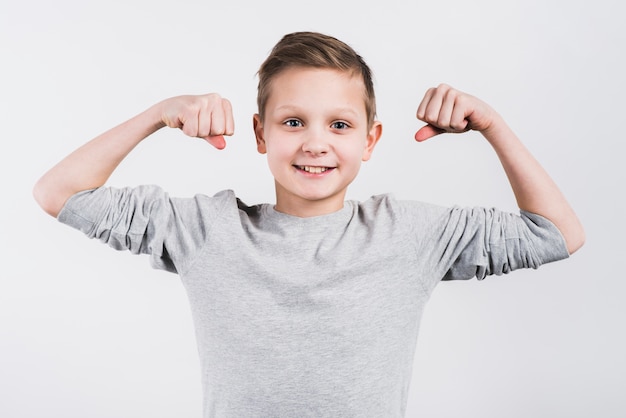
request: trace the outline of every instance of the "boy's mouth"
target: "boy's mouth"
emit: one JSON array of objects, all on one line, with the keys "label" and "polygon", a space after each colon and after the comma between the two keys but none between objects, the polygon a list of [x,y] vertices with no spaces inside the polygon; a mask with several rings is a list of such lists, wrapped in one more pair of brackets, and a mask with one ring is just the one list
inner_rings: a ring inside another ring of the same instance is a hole
[{"label": "boy's mouth", "polygon": [[333,169],[333,167],[312,166],[298,165],[293,165],[299,170],[304,171],[313,174],[320,174]]}]

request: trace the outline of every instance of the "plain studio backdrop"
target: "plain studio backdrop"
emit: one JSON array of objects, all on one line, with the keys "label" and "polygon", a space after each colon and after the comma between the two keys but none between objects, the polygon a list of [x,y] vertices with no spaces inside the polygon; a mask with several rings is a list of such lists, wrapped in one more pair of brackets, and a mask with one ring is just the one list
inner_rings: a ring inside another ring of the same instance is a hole
[{"label": "plain studio backdrop", "polygon": [[282,34],[308,29],[331,34],[351,44],[373,68],[384,137],[348,193],[350,199],[365,199],[374,193],[393,192],[398,198],[468,206],[493,206],[516,212],[514,199],[495,154],[479,134],[445,135],[418,145],[411,137],[421,125],[413,116],[426,88],[445,82],[482,98],[499,111],[559,184],[587,227],[587,245],[569,260],[486,280],[439,284],[427,306],[417,347],[407,417],[625,417],[625,249],[623,144],[625,83],[623,13],[619,1],[503,1],[497,0],[395,1],[154,1],[2,0],[0,11],[0,118],[2,131],[0,233],[0,417],[200,417],[201,393],[197,353],[187,298],[178,276],[150,269],[147,258],[117,252],[56,222],[37,207],[31,195],[32,186],[43,172],[85,141],[171,95],[218,92],[233,102],[237,130],[222,152],[175,130],[162,130],[141,144],[111,177],[110,185],[160,184],[173,195],[188,196],[233,188],[246,203],[273,202],[273,183],[264,157],[256,153],[252,128],[258,67]]}]

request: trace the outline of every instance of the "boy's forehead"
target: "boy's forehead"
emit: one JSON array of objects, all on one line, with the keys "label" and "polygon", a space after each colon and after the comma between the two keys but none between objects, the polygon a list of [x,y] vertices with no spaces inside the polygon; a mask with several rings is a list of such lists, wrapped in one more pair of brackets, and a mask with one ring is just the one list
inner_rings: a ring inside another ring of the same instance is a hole
[{"label": "boy's forehead", "polygon": [[351,72],[325,68],[296,67],[287,69],[276,75],[269,87],[269,95],[267,104],[275,111],[284,110],[296,110],[318,104],[332,105],[335,109],[360,115],[365,109],[365,102],[366,96],[364,83],[361,77]]},{"label": "boy's forehead", "polygon": [[283,70],[274,76],[272,83],[282,82],[287,83],[293,81],[305,79],[313,82],[331,84],[337,83],[344,84],[357,84],[361,87],[365,87],[363,80],[361,75],[349,70],[341,70],[332,68],[316,67],[293,66]]}]

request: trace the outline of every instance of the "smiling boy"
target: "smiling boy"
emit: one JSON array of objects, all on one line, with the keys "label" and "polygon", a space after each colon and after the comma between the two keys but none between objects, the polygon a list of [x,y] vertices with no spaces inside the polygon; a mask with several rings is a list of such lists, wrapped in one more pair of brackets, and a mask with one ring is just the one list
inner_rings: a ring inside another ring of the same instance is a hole
[{"label": "smiling boy", "polygon": [[274,82],[274,86],[265,106],[264,118],[257,114],[253,118],[259,153],[266,153],[270,169],[275,179],[276,191],[276,210],[302,217],[322,215],[334,212],[342,208],[347,188],[357,175],[361,162],[369,159],[381,133],[381,123],[369,119],[364,101],[364,84],[362,79],[344,71],[314,68],[293,67],[283,70]]},{"label": "smiling boy", "polygon": [[265,154],[275,180],[276,203],[249,206],[237,199],[231,190],[187,199],[173,198],[157,186],[117,189],[103,186],[114,169],[137,144],[162,127],[180,128],[186,135],[202,138],[221,150],[226,144],[223,135],[232,135],[234,124],[230,102],[216,94],[169,98],[85,144],[46,173],[35,187],[35,198],[46,212],[115,248],[148,254],[154,267],[178,273],[188,293],[196,331],[202,371],[205,416],[251,417],[264,416],[293,417],[316,416],[400,417],[404,415],[419,324],[426,301],[440,280],[479,278],[566,258],[583,244],[584,234],[578,219],[554,183],[495,111],[478,99],[445,85],[429,90],[417,110],[417,117],[427,123],[414,137],[420,142],[443,132],[480,131],[494,149],[504,167],[521,211],[519,215],[483,208],[447,208],[419,202],[399,201],[388,195],[376,196],[363,202],[345,201],[346,189],[358,173],[361,162],[370,159],[383,127],[375,118],[375,100],[369,68],[350,47],[332,37],[306,32],[287,35],[278,43],[259,71],[259,112],[253,119],[258,151]]}]

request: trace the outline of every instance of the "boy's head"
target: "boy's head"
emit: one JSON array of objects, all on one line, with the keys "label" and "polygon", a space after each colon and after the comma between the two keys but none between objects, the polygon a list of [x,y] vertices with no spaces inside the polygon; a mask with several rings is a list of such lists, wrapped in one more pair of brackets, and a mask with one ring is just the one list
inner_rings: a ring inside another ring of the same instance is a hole
[{"label": "boy's head", "polygon": [[375,102],[371,72],[363,60],[352,48],[332,37],[312,32],[301,32],[287,35],[277,44],[259,70],[258,106],[260,112],[254,115],[253,120],[258,152],[267,155],[269,167],[274,177],[276,189],[276,210],[301,217],[316,216],[334,212],[342,208],[347,188],[359,171],[362,162],[369,159],[382,133],[382,124],[375,120]]},{"label": "boy's head", "polygon": [[360,56],[348,45],[333,37],[313,32],[296,32],[284,36],[275,46],[268,57],[261,66],[258,72],[259,79],[257,101],[260,120],[264,120],[266,104],[270,95],[272,82],[278,75],[287,69],[297,67],[339,70],[361,78],[364,86],[364,99],[368,122],[371,127],[376,115],[376,105],[371,70]]}]

